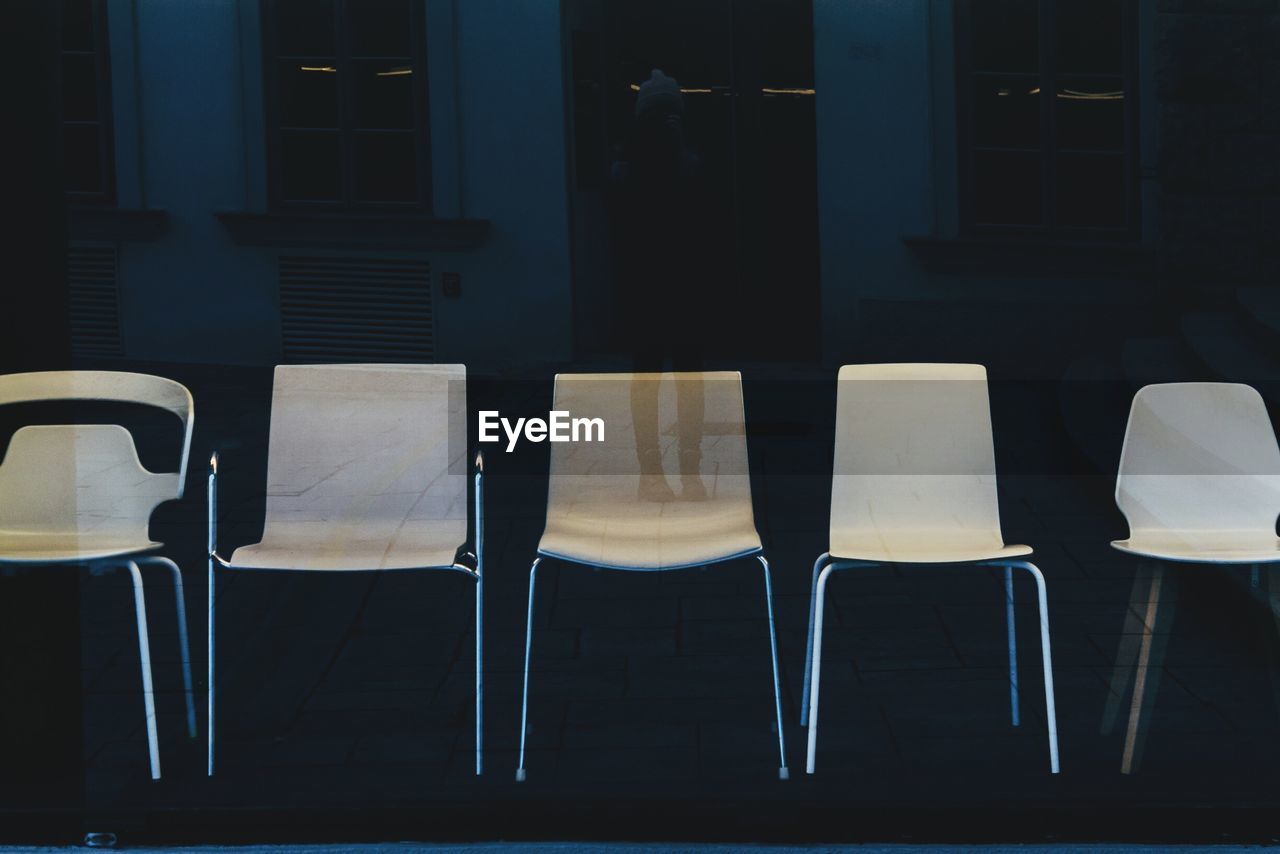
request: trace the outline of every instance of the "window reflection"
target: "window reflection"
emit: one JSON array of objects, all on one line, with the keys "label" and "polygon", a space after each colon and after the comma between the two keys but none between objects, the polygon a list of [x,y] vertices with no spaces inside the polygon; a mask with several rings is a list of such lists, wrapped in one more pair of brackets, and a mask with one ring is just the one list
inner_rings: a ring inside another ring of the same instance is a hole
[{"label": "window reflection", "polygon": [[105,5],[99,0],[62,0],[62,30],[61,71],[63,136],[64,187],[69,194],[81,200],[108,201],[113,197],[113,148],[111,143],[109,67],[106,54]]},{"label": "window reflection", "polygon": [[268,100],[275,137],[276,186],[279,202],[291,204],[426,206],[429,202],[425,176],[430,173],[418,165],[427,161],[426,90],[414,72],[422,63],[424,16],[423,0],[274,0],[267,5],[268,33],[274,33],[274,97]]},{"label": "window reflection", "polygon": [[1093,234],[1133,235],[1136,220],[1135,111],[1125,92],[1132,88],[1127,65],[1132,0],[969,0],[960,4],[959,31],[966,40],[958,47],[963,71],[959,91],[962,117],[961,158],[964,221],[971,226],[1027,230],[1030,226],[1036,234],[1072,236],[1072,230],[1087,229]]}]

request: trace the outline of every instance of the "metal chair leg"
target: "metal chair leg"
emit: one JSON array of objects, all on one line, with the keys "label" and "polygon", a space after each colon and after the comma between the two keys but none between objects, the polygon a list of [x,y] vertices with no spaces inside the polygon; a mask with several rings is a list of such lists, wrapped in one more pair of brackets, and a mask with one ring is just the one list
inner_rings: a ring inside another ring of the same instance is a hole
[{"label": "metal chair leg", "polygon": [[1134,684],[1121,767],[1121,774],[1134,774],[1139,767],[1163,667],[1163,660],[1175,602],[1176,576],[1167,572],[1163,565],[1155,563],[1152,569],[1151,585],[1143,621],[1143,634],[1134,675]]},{"label": "metal chair leg", "polygon": [[540,556],[532,562],[530,572],[526,632],[526,648],[524,662],[523,685],[523,695],[521,713],[520,745],[516,781],[521,782],[526,781],[525,758],[525,750],[527,730],[527,719],[529,695],[529,678],[533,625],[534,600],[537,570],[541,561]]},{"label": "metal chair leg", "polygon": [[1050,639],[1048,619],[1047,593],[1045,580],[1040,570],[1030,562],[1021,561],[1007,565],[1014,568],[1021,568],[1031,573],[1036,582],[1037,588],[1045,694],[1045,704],[1051,772],[1057,774],[1060,770],[1055,700]]},{"label": "metal chair leg", "polygon": [[216,695],[215,674],[215,568],[214,558],[210,557],[208,562],[207,585],[207,713],[207,776],[214,775],[215,759],[215,699]]},{"label": "metal chair leg", "polygon": [[806,647],[806,656],[801,704],[800,725],[805,727],[808,721],[809,693],[812,671],[812,649],[814,634],[814,626],[816,599],[816,591],[819,573],[830,558],[829,552],[825,552],[815,560],[812,573],[809,616]]},{"label": "metal chair leg", "polygon": [[818,714],[820,690],[822,644],[826,585],[835,567],[829,564],[819,574],[816,591],[814,611],[815,615],[813,639],[811,651],[812,672],[809,699],[808,742],[807,747],[806,774],[813,774],[815,767],[816,746],[818,727]]},{"label": "metal chair leg", "polygon": [[1136,570],[1122,628],[1122,633],[1117,648],[1116,657],[1100,727],[1101,735],[1111,735],[1119,716],[1120,708],[1133,680],[1143,632],[1143,615],[1150,587],[1150,569],[1146,561],[1140,562]]},{"label": "metal chair leg", "polygon": [[767,559],[762,554],[756,556],[763,569],[770,639],[776,714],[780,760],[779,779],[784,780],[789,779],[789,771],[787,767],[780,686],[780,675],[774,615],[771,574]]},{"label": "metal chair leg", "polygon": [[177,564],[170,559],[162,556],[148,556],[136,559],[139,565],[152,564],[165,566],[170,570],[173,580],[175,591],[177,621],[186,705],[188,737],[194,739],[197,735],[197,726],[190,656],[190,647],[182,573]]},{"label": "metal chair leg", "polygon": [[475,603],[475,772],[477,776],[482,775],[483,761],[483,702],[484,688],[483,665],[483,578],[479,574],[476,578]]},{"label": "metal chair leg", "polygon": [[217,452],[211,458],[207,487],[207,685],[207,776],[213,776],[215,764],[215,626],[215,577],[217,538]]},{"label": "metal chair leg", "polygon": [[1012,568],[1006,566],[1004,572],[1006,608],[1011,714],[1012,726],[1016,727],[1020,726],[1020,702],[1018,676],[1016,629],[1013,587]]},{"label": "metal chair leg", "polygon": [[129,561],[123,565],[130,571],[133,584],[136,621],[137,625],[146,726],[150,763],[151,779],[158,780],[161,776],[156,718],[145,601],[142,575],[136,563]]}]

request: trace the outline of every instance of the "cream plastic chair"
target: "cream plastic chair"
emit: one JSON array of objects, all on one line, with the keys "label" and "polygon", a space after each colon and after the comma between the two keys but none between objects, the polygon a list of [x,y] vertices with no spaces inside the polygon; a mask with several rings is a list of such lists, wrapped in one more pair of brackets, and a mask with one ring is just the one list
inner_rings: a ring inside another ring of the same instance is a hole
[{"label": "cream plastic chair", "polygon": [[143,580],[139,566],[166,566],[174,581],[189,737],[197,735],[181,570],[171,559],[150,553],[164,546],[149,537],[149,518],[158,505],[182,497],[194,419],[192,395],[181,383],[159,377],[134,373],[102,371],[61,371],[0,375],[0,405],[60,401],[95,401],[138,404],[170,411],[180,419],[183,430],[181,458],[176,473],[152,473],[141,466],[132,436],[123,426],[107,424],[79,425],[26,425],[15,432],[0,468],[0,566],[82,565],[97,573],[121,568],[130,572],[133,586],[151,778],[159,780],[161,773]]},{"label": "cream plastic chair", "polygon": [[209,555],[208,774],[213,775],[215,752],[215,568],[237,571],[315,571],[319,572],[441,570],[459,571],[475,582],[475,774],[482,772],[483,670],[482,666],[483,568],[482,459],[475,457],[475,551],[463,552],[468,538],[465,372],[463,365],[309,365],[276,367],[270,427],[265,522],[261,542],[235,549],[228,560],[219,555],[216,533],[217,455],[212,458],[209,479]]},{"label": "cream plastic chair", "polygon": [[519,761],[516,780],[526,780],[525,756],[535,591],[538,566],[547,558],[603,569],[634,571],[666,571],[754,557],[763,570],[772,659],[781,779],[788,778],[782,722],[779,675],[770,572],[755,525],[751,499],[741,380],[738,372],[694,372],[657,374],[557,374],[553,408],[579,418],[600,418],[604,441],[579,441],[551,444],[546,526],[530,571]]},{"label": "cream plastic chair", "polygon": [[[1124,774],[1135,770],[1143,715],[1149,712],[1156,688],[1147,670],[1157,668],[1155,626],[1169,619],[1171,589],[1164,576],[1164,562],[1252,566],[1255,587],[1259,565],[1280,562],[1280,541],[1275,530],[1280,508],[1280,449],[1265,405],[1257,390],[1242,384],[1196,382],[1147,385],[1134,396],[1125,436],[1116,484],[1116,503],[1128,522],[1131,536],[1111,543],[1118,550],[1152,562],[1149,579],[1138,573],[1126,636],[1137,643],[1121,644],[1107,717],[1114,719],[1115,705],[1130,679],[1134,687],[1122,764]],[[1160,620],[1161,601],[1167,614]],[[1145,583],[1149,595],[1139,595]]]},{"label": "cream plastic chair", "polygon": [[994,451],[985,368],[979,365],[947,364],[844,365],[839,373],[829,549],[814,563],[802,719],[808,722],[807,774],[815,771],[825,594],[830,575],[837,570],[903,563],[966,563],[1004,568],[1012,723],[1020,725],[1012,571],[1020,568],[1032,574],[1037,585],[1051,772],[1059,772],[1059,761],[1045,581],[1037,566],[1020,558],[1033,552],[1029,546],[1004,544],[999,519]]}]

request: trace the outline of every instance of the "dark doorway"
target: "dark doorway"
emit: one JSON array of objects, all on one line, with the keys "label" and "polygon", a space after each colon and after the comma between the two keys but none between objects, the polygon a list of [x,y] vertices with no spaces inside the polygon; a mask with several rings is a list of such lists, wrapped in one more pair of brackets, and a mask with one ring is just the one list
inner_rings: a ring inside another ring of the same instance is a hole
[{"label": "dark doorway", "polygon": [[643,3],[608,0],[570,0],[564,6],[573,221],[575,352],[581,357],[617,351],[616,298],[612,284],[605,197],[611,168],[632,121],[637,87],[657,67],[678,80],[683,91],[685,130],[713,185],[724,222],[708,224],[708,235],[724,258],[708,291],[724,314],[706,352],[713,357],[776,361],[806,361],[820,356],[812,4],[807,0],[655,0]]}]

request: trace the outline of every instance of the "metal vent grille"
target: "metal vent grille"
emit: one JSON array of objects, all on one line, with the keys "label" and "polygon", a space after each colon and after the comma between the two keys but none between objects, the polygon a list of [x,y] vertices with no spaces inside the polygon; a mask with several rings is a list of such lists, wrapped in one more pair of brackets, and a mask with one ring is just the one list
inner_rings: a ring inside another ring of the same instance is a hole
[{"label": "metal vent grille", "polygon": [[68,251],[68,276],[70,319],[73,357],[122,356],[119,317],[119,302],[116,251],[114,247],[72,247]]},{"label": "metal vent grille", "polygon": [[282,325],[283,357],[285,363],[364,362],[428,362],[434,359],[434,325],[429,262],[421,260],[392,260],[340,257],[285,257],[279,258],[279,282]]}]

